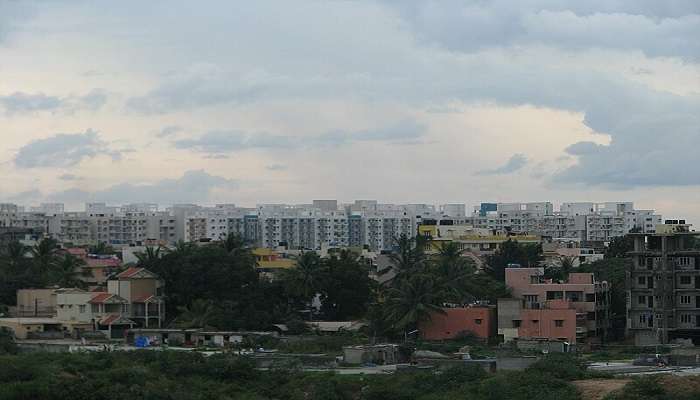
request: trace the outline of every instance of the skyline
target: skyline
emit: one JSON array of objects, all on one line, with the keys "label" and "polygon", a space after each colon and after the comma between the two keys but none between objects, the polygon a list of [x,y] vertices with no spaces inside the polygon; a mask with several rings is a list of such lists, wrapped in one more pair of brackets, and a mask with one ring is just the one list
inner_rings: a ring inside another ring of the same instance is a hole
[{"label": "skyline", "polygon": [[0,2],[0,61],[0,108],[0,123],[5,144],[0,151],[0,201],[33,204],[57,200],[73,208],[85,201],[179,203],[301,203],[313,198],[370,198],[389,203],[464,203],[470,206],[480,202],[626,200],[668,216],[700,223],[700,176],[692,169],[700,139],[700,4],[693,2],[592,1],[580,4],[554,0],[517,2],[404,1],[296,2],[263,1],[237,6],[235,2],[209,1],[196,5],[186,2]]}]

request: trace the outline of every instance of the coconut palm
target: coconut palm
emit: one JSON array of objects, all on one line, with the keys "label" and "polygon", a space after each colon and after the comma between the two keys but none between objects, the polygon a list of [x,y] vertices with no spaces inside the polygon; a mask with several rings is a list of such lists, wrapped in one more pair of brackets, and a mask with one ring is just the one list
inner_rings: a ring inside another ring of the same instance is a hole
[{"label": "coconut palm", "polygon": [[433,276],[425,274],[416,274],[401,280],[395,285],[387,290],[385,296],[385,318],[391,323],[394,328],[404,330],[416,327],[420,322],[430,320],[431,314],[435,313],[444,314],[442,307],[444,293],[443,289]]},{"label": "coconut palm", "polygon": [[137,252],[135,255],[137,259],[137,265],[141,267],[148,268],[152,267],[158,259],[160,259],[162,255],[162,247],[160,246],[157,247],[147,246],[144,252]]},{"label": "coconut palm", "polygon": [[57,261],[59,248],[56,240],[51,238],[44,238],[31,248],[30,252],[32,259],[32,265],[38,275],[45,276],[52,267]]},{"label": "coconut palm", "polygon": [[199,299],[195,300],[189,305],[185,307],[178,307],[179,315],[176,320],[176,325],[181,328],[209,328],[211,322],[215,316],[217,311],[212,301],[208,300]]},{"label": "coconut palm", "polygon": [[452,242],[442,245],[434,261],[435,270],[433,270],[449,301],[460,303],[468,299],[473,299],[469,282],[469,277],[472,276],[475,270],[472,261],[463,256],[463,251],[457,243]]},{"label": "coconut palm", "polygon": [[85,265],[85,261],[70,254],[67,254],[62,257],[54,264],[49,272],[49,283],[61,287],[77,287],[82,288],[86,287],[86,283],[80,277],[84,277],[92,275],[88,270],[86,271],[82,269]]},{"label": "coconut palm", "polygon": [[311,301],[313,297],[317,294],[320,288],[323,271],[322,263],[320,257],[314,252],[304,252],[297,260],[294,268],[285,271],[284,279],[292,295],[302,298],[305,301]]},{"label": "coconut palm", "polygon": [[411,237],[402,234],[395,242],[395,251],[390,254],[392,266],[378,273],[384,274],[393,268],[396,272],[398,278],[411,273],[416,273],[426,266],[427,258],[425,251],[425,243],[427,239],[421,236]]}]

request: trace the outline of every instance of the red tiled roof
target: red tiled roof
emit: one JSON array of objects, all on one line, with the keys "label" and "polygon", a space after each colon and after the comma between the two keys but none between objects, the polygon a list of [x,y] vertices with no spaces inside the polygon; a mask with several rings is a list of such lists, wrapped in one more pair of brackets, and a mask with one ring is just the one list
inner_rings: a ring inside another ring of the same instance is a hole
[{"label": "red tiled roof", "polygon": [[111,293],[102,292],[97,294],[89,301],[89,303],[94,304],[98,304],[103,303],[108,299],[114,295]]},{"label": "red tiled roof", "polygon": [[91,291],[91,292],[96,293],[106,293],[105,289],[101,287],[97,287],[92,290]]},{"label": "red tiled roof", "polygon": [[127,278],[131,277],[144,270],[143,268],[131,267],[126,270],[122,272],[117,275],[118,278]]},{"label": "red tiled roof", "polygon": [[155,298],[155,296],[151,294],[147,294],[145,295],[139,296],[133,299],[132,298],[132,302],[139,303],[145,303],[145,302],[154,298]]}]

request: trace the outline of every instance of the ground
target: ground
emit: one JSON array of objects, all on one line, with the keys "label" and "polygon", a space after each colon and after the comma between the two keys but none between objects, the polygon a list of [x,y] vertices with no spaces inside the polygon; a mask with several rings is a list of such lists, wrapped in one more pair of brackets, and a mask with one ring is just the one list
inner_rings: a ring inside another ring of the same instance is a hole
[{"label": "ground", "polygon": [[573,383],[580,392],[583,400],[600,400],[610,393],[620,389],[630,382],[630,379],[589,379],[591,380],[575,381]]}]

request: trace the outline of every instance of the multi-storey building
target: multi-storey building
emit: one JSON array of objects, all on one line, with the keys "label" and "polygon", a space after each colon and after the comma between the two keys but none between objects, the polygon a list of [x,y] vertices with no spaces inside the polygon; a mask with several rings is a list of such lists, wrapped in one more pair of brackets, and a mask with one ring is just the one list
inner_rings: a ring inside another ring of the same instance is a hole
[{"label": "multi-storey building", "polygon": [[581,343],[600,335],[607,329],[609,299],[607,282],[596,282],[592,273],[570,273],[565,282],[555,282],[544,279],[544,268],[506,268],[506,284],[512,291],[513,299],[498,299],[499,333],[507,341],[516,338],[542,338],[564,340],[570,343]]},{"label": "multi-storey building", "polygon": [[673,220],[656,227],[654,233],[634,233],[634,250],[630,253],[633,263],[627,275],[627,333],[634,338],[637,345],[656,344],[664,344],[675,338],[691,339],[696,343],[700,342],[700,249],[693,245],[695,236],[700,234],[690,230],[689,226],[682,221]]}]

